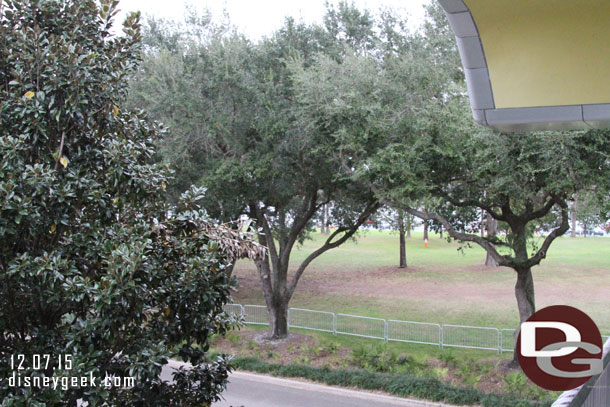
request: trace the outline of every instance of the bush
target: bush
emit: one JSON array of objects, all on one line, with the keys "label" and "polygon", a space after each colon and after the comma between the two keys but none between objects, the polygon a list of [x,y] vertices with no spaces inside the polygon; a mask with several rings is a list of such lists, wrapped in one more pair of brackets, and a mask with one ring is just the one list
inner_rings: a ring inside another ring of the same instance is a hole
[{"label": "bush", "polygon": [[[108,374],[135,378],[135,385],[130,389],[95,387],[43,389],[10,385],[8,378],[15,372],[7,362],[0,363],[0,397],[3,406],[74,406],[79,398],[92,405],[167,406],[201,406],[216,401],[227,380],[228,359],[222,356],[210,361],[206,354],[210,335],[227,331],[237,322],[221,310],[235,281],[224,270],[237,256],[255,256],[259,246],[244,240],[239,233],[211,224],[197,204],[204,192],[196,189],[186,192],[177,207],[165,203],[164,194],[171,175],[167,167],[156,163],[156,147],[164,132],[157,124],[149,122],[143,113],[126,111],[121,107],[127,92],[126,79],[137,65],[140,46],[139,15],[131,14],[124,23],[124,36],[114,37],[109,32],[118,1],[73,1],[5,0],[0,20],[0,203],[0,352],[5,360],[23,355],[25,369],[18,372],[20,377],[45,376],[97,377],[100,381]],[[160,370],[170,357],[179,357],[192,363],[194,369],[178,371],[171,385],[159,379]],[[35,355],[50,355],[48,366],[35,366]]]},{"label": "bush", "polygon": [[352,351],[351,356],[352,364],[358,367],[378,372],[389,372],[393,371],[398,361],[398,355],[394,352],[388,349],[387,345],[383,344],[377,344],[372,346],[361,346]]}]

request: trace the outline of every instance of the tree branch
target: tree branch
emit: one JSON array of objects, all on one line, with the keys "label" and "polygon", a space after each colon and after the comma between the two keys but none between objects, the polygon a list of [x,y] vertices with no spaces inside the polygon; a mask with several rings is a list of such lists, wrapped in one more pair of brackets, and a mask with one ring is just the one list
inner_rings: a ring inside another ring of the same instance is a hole
[{"label": "tree branch", "polygon": [[503,213],[499,213],[493,209],[493,207],[480,201],[472,199],[460,201],[455,199],[448,194],[444,191],[437,189],[436,192],[448,201],[455,206],[462,207],[473,206],[481,208],[487,212],[494,218],[501,221],[505,221],[507,216]]},{"label": "tree branch", "polygon": [[528,222],[532,220],[540,218],[546,215],[557,202],[555,197],[551,197],[551,199],[541,208],[535,211],[531,211],[530,213],[525,215],[524,218],[525,222]]},{"label": "tree branch", "polygon": [[420,211],[405,205],[401,207],[407,212],[424,220],[433,220],[444,226],[450,236],[456,240],[473,242],[483,247],[498,264],[498,265],[503,266],[513,267],[515,261],[508,256],[506,256],[499,254],[494,245],[487,239],[475,234],[465,233],[455,230],[452,224],[439,214]]},{"label": "tree branch", "polygon": [[[263,259],[254,260],[258,270],[266,301],[268,296],[272,296],[273,290],[270,273],[269,256],[266,251]],[[257,219],[260,223],[259,216],[261,212],[257,204],[250,204],[250,217]],[[269,250],[269,246],[266,232],[262,233],[259,231],[257,234],[260,244],[268,248]],[[273,245],[273,240],[271,244]]]},{"label": "tree branch", "polygon": [[257,204],[256,208],[258,215],[257,217],[261,223],[265,237],[265,242],[270,254],[272,265],[273,284],[275,288],[279,286],[280,274],[280,261],[275,243],[275,240],[271,231],[265,212],[261,209],[260,209]]},{"label": "tree branch", "polygon": [[59,147],[58,148],[57,158],[56,158],[54,167],[54,171],[56,171],[61,158],[62,158],[64,143],[65,136],[65,132],[62,132],[60,143]]},{"label": "tree branch", "polygon": [[500,239],[496,236],[485,236],[483,238],[492,244],[498,246],[510,247],[510,245],[505,241],[501,239]]},{"label": "tree branch", "polygon": [[[299,280],[307,266],[315,259],[328,250],[338,247],[354,235],[360,226],[382,205],[381,202],[375,199],[374,201],[369,202],[365,209],[360,215],[355,223],[350,227],[339,227],[328,237],[324,244],[312,253],[300,264],[291,281],[288,290],[289,299],[293,295]],[[340,238],[335,241],[332,240],[344,231],[345,233]]]},{"label": "tree branch", "polygon": [[[396,208],[400,208],[404,210],[408,213],[424,220],[433,220],[444,226],[450,236],[456,240],[473,242],[483,247],[490,256],[496,261],[498,265],[514,268],[516,264],[514,260],[510,257],[499,254],[494,245],[489,240],[478,235],[459,232],[455,230],[452,224],[439,214],[419,211],[406,205],[382,198],[383,195],[373,183],[367,181],[367,184],[379,199],[381,203]],[[487,204],[480,208],[487,210],[494,217],[499,220],[503,220],[509,222],[514,221],[514,215],[510,208],[509,199],[506,197],[501,207],[503,213],[499,214],[490,207],[486,208]],[[341,161],[344,168],[349,174],[353,174],[352,170],[345,162],[341,155]],[[461,204],[467,206],[466,202]]]},{"label": "tree branch", "polygon": [[564,234],[569,228],[569,220],[568,207],[567,203],[564,199],[560,199],[556,197],[553,197],[553,201],[557,203],[561,208],[561,222],[560,226],[553,230],[545,239],[542,245],[535,255],[528,259],[526,263],[526,267],[530,268],[540,263],[541,260],[545,258],[548,250],[553,241],[558,237]]},{"label": "tree branch", "polygon": [[290,229],[286,243],[286,244],[281,253],[281,262],[287,266],[291,251],[299,235],[303,230],[309,221],[321,207],[325,202],[317,204],[318,197],[318,193],[315,189],[308,198],[304,199],[303,205],[301,206],[300,211],[301,216],[296,216]]}]

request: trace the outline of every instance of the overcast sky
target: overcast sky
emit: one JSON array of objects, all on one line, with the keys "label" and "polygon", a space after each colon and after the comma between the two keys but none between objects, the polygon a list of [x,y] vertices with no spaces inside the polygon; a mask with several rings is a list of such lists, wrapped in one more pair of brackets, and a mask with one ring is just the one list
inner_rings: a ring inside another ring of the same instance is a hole
[{"label": "overcast sky", "polygon": [[[144,16],[149,15],[177,20],[183,19],[186,4],[192,5],[199,11],[206,9],[210,10],[216,18],[222,18],[223,10],[226,10],[233,24],[237,26],[242,32],[252,39],[256,39],[269,34],[281,26],[285,17],[290,16],[309,22],[322,22],[325,0],[298,0],[294,1],[284,0],[222,0],[216,1],[202,0],[121,0],[119,4],[120,13],[115,19],[115,27],[121,24],[127,12],[139,10]],[[424,17],[423,5],[428,3],[432,0],[353,0],[359,9],[368,8],[375,12],[381,7],[391,7],[401,14],[405,14],[411,17],[411,27],[416,28]],[[328,0],[332,4],[336,4],[339,0]]]}]

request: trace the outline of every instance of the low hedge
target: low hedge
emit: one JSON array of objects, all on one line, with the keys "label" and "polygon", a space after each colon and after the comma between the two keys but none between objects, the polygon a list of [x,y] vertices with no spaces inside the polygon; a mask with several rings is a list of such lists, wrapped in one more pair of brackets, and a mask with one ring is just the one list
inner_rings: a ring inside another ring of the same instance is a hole
[{"label": "low hedge", "polygon": [[486,394],[474,389],[455,387],[441,382],[435,379],[417,377],[405,375],[392,375],[361,370],[330,369],[326,367],[316,367],[300,365],[285,365],[270,363],[253,358],[243,357],[234,358],[232,363],[237,369],[270,374],[274,376],[303,378],[317,382],[333,385],[383,391],[401,397],[413,397],[432,401],[466,405],[480,405],[486,407],[549,407],[551,403],[547,401],[536,401],[524,399],[509,395]]}]

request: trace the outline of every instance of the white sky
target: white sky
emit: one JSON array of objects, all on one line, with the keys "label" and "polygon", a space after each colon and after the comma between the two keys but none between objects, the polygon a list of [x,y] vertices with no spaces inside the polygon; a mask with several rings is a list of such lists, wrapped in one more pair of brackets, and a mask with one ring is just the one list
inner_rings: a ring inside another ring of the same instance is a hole
[{"label": "white sky", "polygon": [[[120,13],[115,18],[115,30],[120,32],[120,26],[127,12],[138,10],[142,12],[143,16],[150,15],[176,20],[182,20],[186,5],[193,5],[199,12],[207,8],[213,13],[214,19],[222,19],[223,10],[226,10],[232,23],[242,32],[252,39],[258,39],[271,33],[282,25],[285,17],[291,16],[298,20],[321,23],[325,8],[324,7],[325,0],[223,0],[217,1],[207,0],[121,0],[119,4]],[[402,15],[408,15],[411,20],[410,25],[412,29],[416,28],[424,17],[423,5],[428,3],[432,0],[354,0],[355,5],[360,9],[367,8],[376,13],[381,7],[391,7]],[[331,4],[336,4],[339,0],[327,0]]]}]

